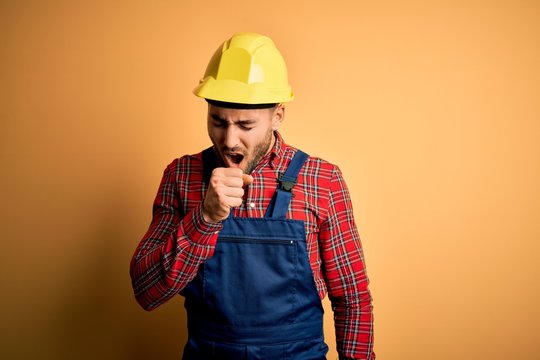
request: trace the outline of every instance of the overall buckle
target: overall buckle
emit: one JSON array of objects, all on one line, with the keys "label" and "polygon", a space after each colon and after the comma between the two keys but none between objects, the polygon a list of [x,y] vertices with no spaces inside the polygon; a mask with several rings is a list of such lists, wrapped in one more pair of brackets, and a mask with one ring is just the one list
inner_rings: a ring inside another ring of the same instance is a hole
[{"label": "overall buckle", "polygon": [[296,186],[296,181],[285,178],[285,180],[283,176],[279,178],[279,188],[285,191],[290,192],[291,192],[295,184]]}]

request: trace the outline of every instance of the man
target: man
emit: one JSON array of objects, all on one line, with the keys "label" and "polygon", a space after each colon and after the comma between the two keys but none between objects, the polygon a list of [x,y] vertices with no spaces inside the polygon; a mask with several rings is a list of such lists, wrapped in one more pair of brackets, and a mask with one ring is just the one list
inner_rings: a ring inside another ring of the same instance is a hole
[{"label": "man", "polygon": [[184,296],[188,319],[188,341],[182,359],[325,359],[327,351],[323,336],[321,299],[328,293],[334,311],[337,345],[340,359],[374,359],[372,307],[360,241],[354,221],[348,190],[338,167],[285,144],[278,130],[285,116],[284,103],[293,99],[284,60],[270,38],[255,33],[239,33],[224,43],[213,55],[203,78],[194,93],[208,102],[208,134],[214,146],[202,152],[174,160],[165,170],[154,205],[151,225],[136,250],[131,263],[131,276],[136,299],[145,310],[152,310],[179,293]]}]

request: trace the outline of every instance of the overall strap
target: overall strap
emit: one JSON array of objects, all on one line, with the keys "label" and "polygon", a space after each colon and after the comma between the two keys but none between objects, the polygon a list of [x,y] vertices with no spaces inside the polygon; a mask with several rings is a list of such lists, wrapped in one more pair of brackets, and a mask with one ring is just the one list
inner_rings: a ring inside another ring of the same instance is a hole
[{"label": "overall strap", "polygon": [[278,186],[274,195],[266,211],[265,217],[278,218],[285,219],[291,201],[292,195],[291,191],[297,181],[298,175],[303,165],[308,158],[307,154],[299,150],[295,154],[284,174],[278,179]]}]

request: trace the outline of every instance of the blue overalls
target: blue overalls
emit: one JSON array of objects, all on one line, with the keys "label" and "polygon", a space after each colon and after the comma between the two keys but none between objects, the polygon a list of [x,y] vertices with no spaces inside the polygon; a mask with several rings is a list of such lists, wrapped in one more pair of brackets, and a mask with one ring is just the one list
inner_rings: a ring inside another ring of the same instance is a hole
[{"label": "blue overalls", "polygon": [[305,153],[298,150],[281,180],[264,218],[237,218],[231,215],[224,222],[217,241],[214,255],[201,266],[196,277],[183,291],[188,318],[188,342],[184,350],[183,360],[200,360],[217,359],[221,360],[260,359],[320,360],[325,359],[328,348],[323,339],[323,310],[314,282],[307,252],[304,221],[285,219],[291,199],[291,190],[307,157]]}]

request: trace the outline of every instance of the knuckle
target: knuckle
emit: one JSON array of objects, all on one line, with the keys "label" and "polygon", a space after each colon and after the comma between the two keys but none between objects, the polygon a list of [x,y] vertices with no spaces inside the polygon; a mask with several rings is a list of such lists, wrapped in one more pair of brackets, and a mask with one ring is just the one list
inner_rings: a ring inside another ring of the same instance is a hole
[{"label": "knuckle", "polygon": [[210,186],[214,188],[215,188],[219,185],[219,181],[217,177],[213,176],[212,176],[210,180]]}]

